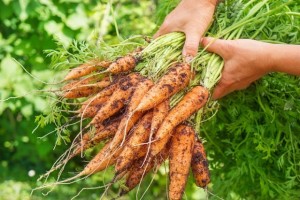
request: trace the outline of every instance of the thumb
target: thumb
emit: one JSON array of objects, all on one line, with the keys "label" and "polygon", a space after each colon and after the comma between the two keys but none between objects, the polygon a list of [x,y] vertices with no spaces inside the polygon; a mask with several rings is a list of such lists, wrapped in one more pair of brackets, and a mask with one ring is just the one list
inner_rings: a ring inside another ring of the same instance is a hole
[{"label": "thumb", "polygon": [[183,56],[186,60],[186,62],[190,62],[191,59],[197,54],[200,41],[201,37],[201,35],[196,32],[194,33],[186,33],[186,39],[184,45],[182,54]]},{"label": "thumb", "polygon": [[216,100],[221,98],[227,94],[228,92],[227,90],[226,92],[226,87],[223,87],[222,84],[218,84],[215,88],[213,92],[212,98],[214,99],[212,100]]},{"label": "thumb", "polygon": [[229,51],[228,46],[228,42],[227,40],[223,40],[210,37],[204,37],[201,42],[203,47],[205,47],[207,51],[218,54],[220,56],[225,59],[227,56]]}]

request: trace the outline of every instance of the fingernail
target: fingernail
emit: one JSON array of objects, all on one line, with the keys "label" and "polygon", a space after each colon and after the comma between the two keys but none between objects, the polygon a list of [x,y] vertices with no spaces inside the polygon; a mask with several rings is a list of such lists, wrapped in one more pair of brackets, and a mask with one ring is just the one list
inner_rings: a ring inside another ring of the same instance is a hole
[{"label": "fingernail", "polygon": [[189,55],[186,55],[184,58],[185,62],[189,63],[193,60],[193,56]]}]

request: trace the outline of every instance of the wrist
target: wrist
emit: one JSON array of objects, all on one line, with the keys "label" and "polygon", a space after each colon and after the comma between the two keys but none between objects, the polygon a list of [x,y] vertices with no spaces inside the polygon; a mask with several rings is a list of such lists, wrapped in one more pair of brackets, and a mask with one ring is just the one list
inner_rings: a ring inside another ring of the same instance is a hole
[{"label": "wrist", "polygon": [[274,44],[266,43],[265,44],[264,52],[265,52],[263,57],[265,58],[262,58],[266,61],[265,65],[266,71],[267,73],[271,72],[275,72],[277,67],[276,66],[277,60],[276,62],[277,58],[277,54],[276,56],[277,52],[276,54],[274,50],[275,49]]}]

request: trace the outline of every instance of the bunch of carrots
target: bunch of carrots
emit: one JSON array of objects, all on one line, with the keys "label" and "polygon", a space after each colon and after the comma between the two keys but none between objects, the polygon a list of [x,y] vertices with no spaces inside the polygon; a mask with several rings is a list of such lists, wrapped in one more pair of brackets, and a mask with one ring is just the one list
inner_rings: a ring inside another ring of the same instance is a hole
[{"label": "bunch of carrots", "polygon": [[[124,195],[137,186],[148,172],[157,170],[164,161],[169,160],[169,199],[181,199],[185,188],[190,168],[192,169],[196,185],[205,188],[210,181],[208,163],[202,142],[198,136],[204,114],[208,113],[210,107],[214,107],[214,102],[210,100],[210,93],[220,78],[224,62],[221,58],[200,48],[196,57],[191,63],[182,62],[181,52],[185,38],[183,33],[175,32],[159,37],[146,46],[138,45],[135,51],[117,59],[94,59],[70,70],[63,80],[64,85],[60,89],[60,103],[70,99],[75,101],[69,104],[75,106],[74,114],[72,118],[80,118],[80,131],[73,141],[69,149],[55,162],[53,166],[42,178],[47,178],[53,171],[60,169],[60,175],[68,161],[72,158],[99,144],[103,146],[94,158],[87,164],[83,170],[73,177],[51,184],[46,184],[36,189],[39,189],[59,184],[70,183],[79,178],[88,176],[104,170],[108,167],[113,165],[115,169],[115,174],[108,186],[125,179],[125,187],[121,189],[120,195]],[[296,14],[292,12],[287,12],[289,4],[293,5],[294,0],[284,2],[279,6],[275,1],[267,0],[241,0],[239,10],[235,6],[234,1],[227,1],[223,6],[222,14],[209,30],[207,35],[227,39],[237,39],[243,37],[254,38],[263,31],[273,29],[267,22],[272,17],[289,17]],[[236,8],[235,18],[229,20],[227,11]]]},{"label": "bunch of carrots", "polygon": [[121,179],[126,179],[125,188],[119,194],[124,195],[140,183],[143,177],[150,171],[159,167],[165,160],[169,159],[170,172],[169,199],[181,199],[187,180],[190,168],[192,168],[196,184],[201,187],[206,187],[210,180],[208,163],[202,142],[197,137],[193,128],[186,121],[197,111],[204,106],[209,97],[209,92],[205,87],[198,85],[190,89],[176,105],[171,108],[169,99],[175,94],[187,87],[194,76],[192,69],[188,63],[179,62],[174,64],[169,69],[160,79],[155,82],[139,73],[133,71],[140,59],[140,49],[133,53],[119,58],[112,62],[108,61],[93,60],[73,69],[65,76],[64,81],[68,83],[61,88],[61,98],[68,99],[81,99],[80,108],[75,111],[77,117],[89,121],[75,139],[68,150],[43,177],[47,177],[53,171],[63,167],[73,157],[100,143],[104,143],[103,147],[97,154],[85,167],[80,173],[73,177],[56,183],[57,184],[69,182],[83,176],[88,176],[104,170],[109,166],[114,165],[115,169],[115,175],[112,179],[111,184]]}]

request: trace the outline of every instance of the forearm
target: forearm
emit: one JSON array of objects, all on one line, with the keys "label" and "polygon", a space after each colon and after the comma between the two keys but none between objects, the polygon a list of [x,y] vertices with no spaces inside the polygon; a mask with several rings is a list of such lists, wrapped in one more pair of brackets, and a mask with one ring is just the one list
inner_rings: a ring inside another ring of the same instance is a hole
[{"label": "forearm", "polygon": [[271,57],[273,61],[271,70],[275,72],[282,72],[287,73],[293,75],[300,75],[300,45],[294,45],[276,44],[272,44],[272,48]]}]

